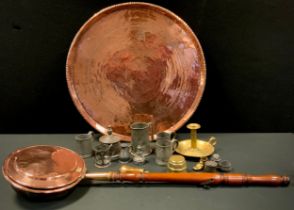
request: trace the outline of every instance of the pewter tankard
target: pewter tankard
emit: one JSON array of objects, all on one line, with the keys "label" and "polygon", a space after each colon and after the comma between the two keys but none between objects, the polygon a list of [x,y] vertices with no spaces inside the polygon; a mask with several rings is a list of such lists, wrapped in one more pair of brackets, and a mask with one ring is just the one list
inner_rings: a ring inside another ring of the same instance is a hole
[{"label": "pewter tankard", "polygon": [[145,156],[150,154],[152,151],[149,139],[149,131],[151,128],[151,123],[139,122],[135,122],[130,126],[131,130],[131,137],[132,135],[131,146],[132,152],[133,154],[137,152],[136,149],[137,151],[138,146],[142,148],[144,148],[144,154]]},{"label": "pewter tankard", "polygon": [[156,140],[155,149],[155,153],[156,157],[155,161],[157,165],[159,165],[163,166],[167,165],[168,161],[170,157],[173,153],[178,144],[177,140],[173,137],[175,137],[175,133],[162,132],[155,135],[157,136]]}]

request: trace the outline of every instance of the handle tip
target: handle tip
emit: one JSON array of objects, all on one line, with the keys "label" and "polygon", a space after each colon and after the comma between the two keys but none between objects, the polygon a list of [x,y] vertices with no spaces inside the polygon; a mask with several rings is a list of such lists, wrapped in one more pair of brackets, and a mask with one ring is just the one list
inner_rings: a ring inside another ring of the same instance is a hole
[{"label": "handle tip", "polygon": [[283,176],[282,179],[283,180],[282,183],[283,186],[288,186],[289,185],[291,181],[290,177],[286,176]]}]

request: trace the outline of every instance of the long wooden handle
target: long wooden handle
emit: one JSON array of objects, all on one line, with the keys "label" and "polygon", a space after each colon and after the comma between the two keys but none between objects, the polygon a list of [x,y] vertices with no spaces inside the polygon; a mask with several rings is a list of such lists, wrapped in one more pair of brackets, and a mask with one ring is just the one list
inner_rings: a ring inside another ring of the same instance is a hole
[{"label": "long wooden handle", "polygon": [[272,175],[258,175],[236,174],[231,174],[209,173],[127,173],[107,172],[102,173],[89,173],[85,175],[85,178],[98,180],[101,181],[105,181],[118,182],[116,181],[124,182],[147,183],[151,182],[164,183],[185,183],[189,184],[210,185],[231,185],[235,186],[252,185],[278,186],[284,186],[289,184],[290,178],[286,176]]}]

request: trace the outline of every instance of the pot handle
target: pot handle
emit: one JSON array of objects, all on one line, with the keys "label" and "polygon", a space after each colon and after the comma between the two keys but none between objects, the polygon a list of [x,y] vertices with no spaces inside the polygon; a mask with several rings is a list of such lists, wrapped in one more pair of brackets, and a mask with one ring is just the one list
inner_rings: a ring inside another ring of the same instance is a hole
[{"label": "pot handle", "polygon": [[171,141],[173,151],[175,151],[178,146],[178,144],[179,144],[177,139],[173,138]]},{"label": "pot handle", "polygon": [[213,146],[214,146],[218,143],[217,142],[216,138],[212,136],[212,137],[209,138],[208,143],[209,143]]}]

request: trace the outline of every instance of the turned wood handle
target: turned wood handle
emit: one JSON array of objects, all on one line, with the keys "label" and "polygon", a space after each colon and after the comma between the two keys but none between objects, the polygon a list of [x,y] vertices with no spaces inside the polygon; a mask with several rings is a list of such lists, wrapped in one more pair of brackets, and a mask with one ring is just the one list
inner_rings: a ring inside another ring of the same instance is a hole
[{"label": "turned wood handle", "polygon": [[187,183],[196,184],[219,185],[232,185],[236,186],[249,185],[258,185],[279,186],[288,185],[290,181],[290,178],[286,176],[270,175],[258,175],[236,174],[231,174],[209,173],[128,173],[124,174],[114,173],[112,176],[112,181],[118,181],[141,182],[151,182],[174,183]]},{"label": "turned wood handle", "polygon": [[289,184],[290,182],[290,178],[286,176],[272,175],[256,175],[238,174],[223,174],[220,178],[215,180],[215,184],[233,185],[237,186],[244,185],[254,185],[273,186],[285,186]]},{"label": "turned wood handle", "polygon": [[124,182],[149,183],[149,182],[166,183],[185,183],[189,184],[210,185],[230,185],[234,186],[253,185],[278,186],[284,186],[290,184],[290,178],[286,176],[272,175],[258,175],[236,174],[207,173],[142,173],[138,172],[134,173],[128,173],[106,172],[99,172],[97,173],[89,173],[85,174],[85,178],[99,181]]}]

